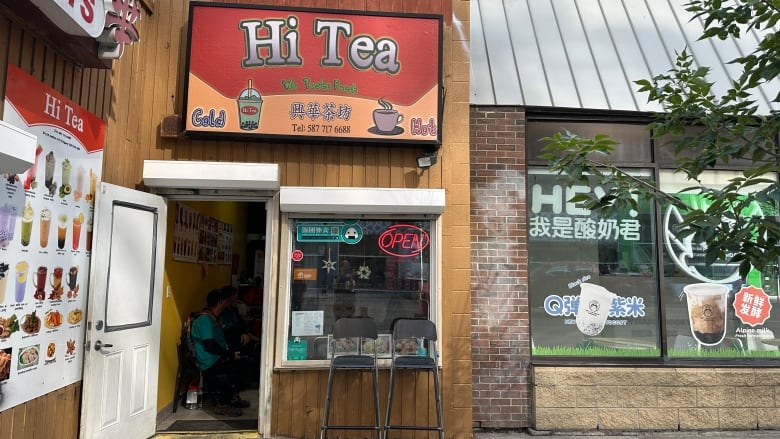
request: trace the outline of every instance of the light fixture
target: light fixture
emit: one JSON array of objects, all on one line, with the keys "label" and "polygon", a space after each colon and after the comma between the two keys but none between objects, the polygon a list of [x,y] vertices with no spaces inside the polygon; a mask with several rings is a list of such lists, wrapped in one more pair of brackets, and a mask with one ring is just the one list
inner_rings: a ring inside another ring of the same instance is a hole
[{"label": "light fixture", "polygon": [[437,162],[437,153],[436,149],[431,151],[425,151],[422,156],[417,158],[417,166],[422,169],[426,169],[429,168]]}]

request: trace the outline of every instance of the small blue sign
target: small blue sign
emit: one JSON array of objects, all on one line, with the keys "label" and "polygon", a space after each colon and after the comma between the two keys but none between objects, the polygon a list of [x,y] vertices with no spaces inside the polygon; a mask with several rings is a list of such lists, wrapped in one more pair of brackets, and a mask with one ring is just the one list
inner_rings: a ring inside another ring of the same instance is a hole
[{"label": "small blue sign", "polygon": [[347,224],[341,227],[341,233],[342,241],[347,244],[354,244],[359,243],[363,236],[362,228],[356,223],[354,224]]}]

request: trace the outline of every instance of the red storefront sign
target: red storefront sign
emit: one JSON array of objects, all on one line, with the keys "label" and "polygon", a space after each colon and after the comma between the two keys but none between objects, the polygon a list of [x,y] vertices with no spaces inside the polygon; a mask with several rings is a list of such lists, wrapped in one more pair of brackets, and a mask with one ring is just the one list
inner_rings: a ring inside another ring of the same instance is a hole
[{"label": "red storefront sign", "polygon": [[258,137],[308,137],[335,140],[370,140],[378,142],[437,144],[441,142],[440,123],[442,111],[441,49],[442,17],[437,15],[381,15],[377,13],[356,11],[268,8],[260,6],[241,6],[192,2],[190,7],[185,102],[184,132],[188,134],[239,135]]}]

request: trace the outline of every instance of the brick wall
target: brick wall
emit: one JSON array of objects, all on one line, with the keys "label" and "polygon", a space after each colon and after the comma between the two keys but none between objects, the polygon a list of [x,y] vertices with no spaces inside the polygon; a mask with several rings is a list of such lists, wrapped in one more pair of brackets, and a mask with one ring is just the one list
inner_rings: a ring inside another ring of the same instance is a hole
[{"label": "brick wall", "polygon": [[530,426],[530,409],[528,363],[530,352],[528,308],[526,225],[524,111],[515,107],[472,107],[470,111],[471,245],[471,277],[473,400],[473,420],[475,428],[520,428]]},{"label": "brick wall", "polygon": [[606,367],[544,367],[534,366],[533,387],[535,398],[535,429],[542,430],[738,430],[762,429],[771,430],[780,428],[780,371],[776,369],[734,368],[650,368]]}]

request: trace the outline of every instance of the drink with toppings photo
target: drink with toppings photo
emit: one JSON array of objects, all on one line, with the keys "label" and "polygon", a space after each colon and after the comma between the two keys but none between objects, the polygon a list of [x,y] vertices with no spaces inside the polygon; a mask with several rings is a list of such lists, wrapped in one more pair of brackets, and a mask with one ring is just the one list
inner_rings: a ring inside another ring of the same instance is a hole
[{"label": "drink with toppings photo", "polygon": [[24,301],[25,292],[28,275],[29,264],[25,261],[20,261],[15,265],[16,272],[15,295],[15,299],[16,303],[20,303]]},{"label": "drink with toppings photo", "polygon": [[80,213],[72,219],[72,250],[79,250],[79,245],[81,233],[81,228],[85,217],[83,213]]},{"label": "drink with toppings photo", "polygon": [[21,229],[21,242],[24,247],[28,246],[30,242],[34,212],[34,211],[28,200],[23,210]]},{"label": "drink with toppings photo", "polygon": [[0,209],[0,248],[4,248],[8,246],[13,239],[16,221],[16,207],[7,204],[4,204]]},{"label": "drink with toppings photo", "polygon": [[7,282],[9,274],[8,272],[10,268],[9,264],[5,263],[0,263],[0,304],[4,303],[5,299],[5,293],[7,286]]},{"label": "drink with toppings photo", "polygon": [[39,235],[40,246],[43,250],[48,246],[48,242],[50,233],[50,226],[52,213],[47,207],[41,210],[40,216]]},{"label": "drink with toppings photo", "polygon": [[68,223],[67,215],[63,213],[58,215],[58,225],[57,236],[58,240],[57,245],[59,249],[64,249],[67,231],[67,221]]}]

